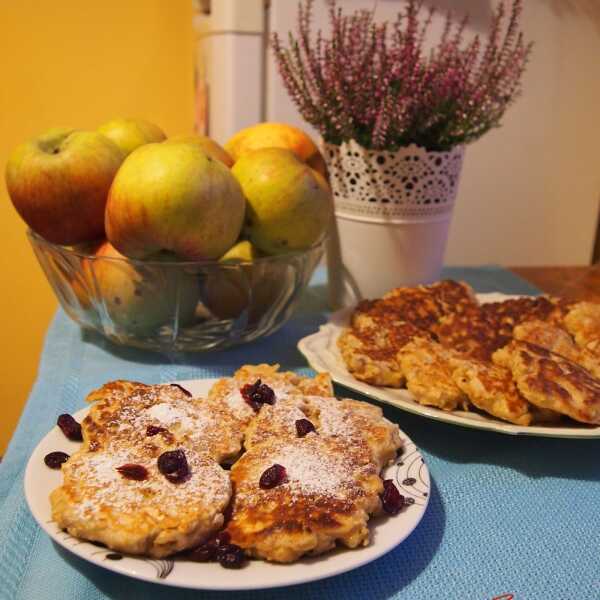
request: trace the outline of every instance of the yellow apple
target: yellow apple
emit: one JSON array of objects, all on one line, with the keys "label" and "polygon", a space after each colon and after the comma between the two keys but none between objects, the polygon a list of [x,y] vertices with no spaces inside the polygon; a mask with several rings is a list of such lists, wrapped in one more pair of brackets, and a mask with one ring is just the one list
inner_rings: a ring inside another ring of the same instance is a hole
[{"label": "yellow apple", "polygon": [[244,240],[234,245],[219,259],[219,263],[232,265],[230,269],[226,267],[216,267],[207,274],[204,287],[203,301],[212,313],[221,319],[230,319],[237,318],[248,308],[250,301],[250,291],[252,284],[252,275],[255,265],[239,264],[240,263],[251,263],[257,256],[257,251],[250,241]]},{"label": "yellow apple", "polygon": [[165,144],[172,143],[189,143],[194,144],[203,150],[206,154],[219,161],[229,168],[232,168],[234,162],[231,156],[225,151],[223,147],[209,137],[200,135],[181,135],[171,137],[164,141]]},{"label": "yellow apple", "polygon": [[225,148],[235,162],[248,153],[262,148],[275,147],[287,149],[291,151],[302,161],[319,172],[327,180],[327,171],[324,159],[312,139],[300,129],[288,124],[272,122],[264,122],[241,130],[226,142]]},{"label": "yellow apple", "polygon": [[88,260],[87,269],[93,272],[93,276],[110,318],[117,327],[117,333],[129,332],[139,335],[146,335],[155,331],[164,325],[174,325],[178,314],[178,326],[186,326],[193,321],[199,297],[199,286],[196,276],[186,272],[182,266],[175,264],[162,264],[166,261],[176,261],[175,257],[166,255],[155,256],[153,262],[131,261],[119,253],[109,242],[105,242],[97,251],[94,258]]},{"label": "yellow apple", "polygon": [[109,189],[116,173],[124,158],[122,151],[109,139],[99,132],[64,129],[52,129],[44,134],[20,145],[11,153],[6,168],[6,186],[14,207],[31,229],[50,242],[63,245],[71,245],[104,237],[104,213]]},{"label": "yellow apple", "polygon": [[319,240],[328,228],[332,213],[332,201],[331,192],[327,183],[321,175],[297,158],[293,152],[279,148],[266,148],[245,154],[235,163],[232,172],[239,182],[247,200],[246,231],[251,242],[259,249],[269,254],[277,254],[306,249]]},{"label": "yellow apple", "polygon": [[161,251],[169,251],[184,259],[193,260],[217,259],[234,244],[240,234],[245,212],[245,200],[240,186],[229,170],[220,162],[212,158],[194,144],[182,143],[143,145],[126,158],[115,179],[110,191],[105,220],[108,240],[124,255],[135,258],[144,258]]},{"label": "yellow apple", "polygon": [[148,143],[160,142],[166,139],[166,136],[160,127],[148,121],[138,118],[117,118],[104,123],[97,130],[108,137],[119,146],[126,156],[138,147]]},{"label": "yellow apple", "polygon": [[219,260],[221,262],[252,262],[258,255],[257,250],[251,242],[247,240],[242,240],[237,243],[224,254]]}]

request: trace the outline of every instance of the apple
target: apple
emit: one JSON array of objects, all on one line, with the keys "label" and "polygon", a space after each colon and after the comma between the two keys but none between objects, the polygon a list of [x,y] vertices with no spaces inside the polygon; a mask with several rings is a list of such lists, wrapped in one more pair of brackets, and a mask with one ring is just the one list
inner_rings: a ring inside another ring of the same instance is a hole
[{"label": "apple", "polygon": [[224,254],[219,260],[221,262],[250,262],[257,258],[258,254],[257,250],[251,242],[247,240],[242,240],[237,243]]},{"label": "apple", "polygon": [[181,258],[191,260],[217,259],[237,241],[243,224],[246,203],[240,186],[229,170],[220,162],[212,158],[194,144],[184,143],[160,143],[141,146],[127,157],[115,178],[109,194],[105,219],[108,240],[124,255],[135,258],[144,258],[163,250],[172,252]]},{"label": "apple", "polygon": [[98,127],[98,131],[102,133],[119,146],[126,156],[138,147],[148,143],[160,142],[166,139],[166,136],[160,127],[146,120],[137,118],[116,118]]},{"label": "apple", "polygon": [[326,179],[328,178],[325,161],[312,139],[300,129],[289,124],[270,122],[264,122],[241,130],[226,142],[225,148],[235,161],[248,153],[262,148],[275,147],[291,150],[301,160],[316,170]]},{"label": "apple", "polygon": [[239,265],[239,263],[251,263],[258,255],[256,248],[248,240],[242,240],[229,249],[219,260],[220,263],[238,265],[229,269],[223,268],[216,268],[209,272],[205,280],[202,299],[204,303],[214,315],[222,319],[233,319],[241,315],[248,307],[250,303],[250,291],[252,284],[252,275],[255,265],[249,264]]},{"label": "apple", "polygon": [[247,200],[246,232],[251,242],[259,249],[268,254],[278,254],[291,251],[307,249],[322,237],[329,225],[332,213],[332,198],[328,184],[320,174],[298,159],[292,151],[279,148],[266,148],[243,155],[235,164],[232,172],[239,182]]},{"label": "apple", "polygon": [[168,138],[164,143],[188,143],[195,144],[211,157],[223,163],[226,167],[230,168],[233,166],[234,162],[231,156],[225,151],[223,147],[209,137],[200,135],[181,135]]},{"label": "apple", "polygon": [[166,261],[176,261],[175,256],[163,254],[153,257],[153,262],[130,261],[116,250],[109,242],[104,242],[96,252],[94,258],[88,259],[86,269],[93,276],[109,317],[117,327],[116,334],[120,333],[119,328],[138,335],[147,335],[165,325],[174,325],[177,313],[179,326],[189,325],[194,319],[196,307],[199,300],[199,285],[196,277],[184,270],[183,266],[162,264]]},{"label": "apple", "polygon": [[16,210],[31,229],[50,242],[63,245],[71,245],[104,237],[104,213],[109,189],[116,173],[124,158],[123,153],[116,144],[99,132],[68,129],[53,129],[40,136],[20,145],[11,153],[6,168],[6,184],[8,193]]}]

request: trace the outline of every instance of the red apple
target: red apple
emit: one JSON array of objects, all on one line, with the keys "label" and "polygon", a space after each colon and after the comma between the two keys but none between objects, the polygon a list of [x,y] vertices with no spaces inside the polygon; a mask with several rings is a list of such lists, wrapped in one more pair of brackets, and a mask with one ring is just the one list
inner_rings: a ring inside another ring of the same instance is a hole
[{"label": "red apple", "polygon": [[184,259],[202,260],[219,258],[234,244],[240,234],[245,212],[245,199],[239,184],[229,170],[220,162],[212,158],[194,144],[173,142],[143,145],[128,156],[119,170],[111,188],[106,209],[106,228],[108,240],[123,254],[133,258],[145,258],[160,251],[169,251]]},{"label": "red apple", "polygon": [[124,156],[120,149],[110,140],[99,132],[62,129],[53,129],[42,135],[18,146],[10,155],[6,168],[6,186],[14,207],[31,229],[50,242],[67,245],[93,240],[104,236],[104,213],[109,189]]}]

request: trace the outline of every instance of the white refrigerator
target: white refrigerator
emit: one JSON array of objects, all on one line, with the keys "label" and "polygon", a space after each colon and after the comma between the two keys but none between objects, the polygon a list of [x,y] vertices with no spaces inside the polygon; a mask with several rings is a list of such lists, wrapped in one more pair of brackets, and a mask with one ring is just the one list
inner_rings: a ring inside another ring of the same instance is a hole
[{"label": "white refrigerator", "polygon": [[[467,148],[446,255],[446,264],[502,264],[506,265],[589,264],[596,233],[600,182],[596,143],[600,130],[600,81],[591,74],[598,72],[594,57],[600,56],[600,38],[594,25],[587,22],[584,15],[562,13],[552,0],[527,0],[522,25],[527,37],[536,45],[523,81],[523,94],[505,114],[503,125]],[[277,32],[284,41],[289,30],[295,31],[297,0],[196,0],[195,28],[197,40],[198,129],[222,143],[238,130],[263,120],[293,123],[318,138],[318,133],[302,120],[281,82],[269,45],[270,34]],[[434,5],[444,12],[451,8],[459,18],[470,13],[469,35],[484,35],[499,0],[425,0],[425,5]],[[376,7],[376,20],[394,20],[405,0],[337,0],[343,11]],[[327,0],[315,0],[314,27],[327,34]],[[442,21],[442,13],[434,22],[430,43],[434,42]]]}]

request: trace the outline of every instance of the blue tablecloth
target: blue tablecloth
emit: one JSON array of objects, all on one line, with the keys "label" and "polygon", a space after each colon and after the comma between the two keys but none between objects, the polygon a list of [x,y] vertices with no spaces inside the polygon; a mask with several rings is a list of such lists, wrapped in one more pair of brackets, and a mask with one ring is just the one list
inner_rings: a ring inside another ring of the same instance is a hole
[{"label": "blue tablecloth", "polygon": [[[234,598],[277,598],[458,599],[488,599],[511,593],[516,600],[549,598],[581,600],[600,596],[600,442],[505,436],[442,424],[386,407],[386,415],[398,423],[422,450],[431,471],[433,482],[430,506],[418,528],[398,548],[373,563],[346,574],[318,582],[279,590],[228,594]],[[117,347],[81,331],[59,310],[50,327],[41,359],[39,375],[0,470],[0,598],[34,600],[47,598],[89,600],[101,598],[143,599],[224,598],[225,593],[193,592],[141,582],[95,567],[57,548],[32,520],[23,496],[23,472],[28,456],[61,412],[73,412],[83,406],[85,393],[109,379],[128,378],[151,382],[225,375],[244,362],[277,361],[287,368],[310,373],[296,347],[297,340],[314,331],[326,319],[324,276],[319,272],[295,318],[271,337],[247,346],[212,354],[187,355],[174,363],[159,355]],[[474,269],[448,269],[445,275],[469,281],[479,291],[502,291],[508,293],[535,293],[535,289],[506,270],[491,267]]]}]

